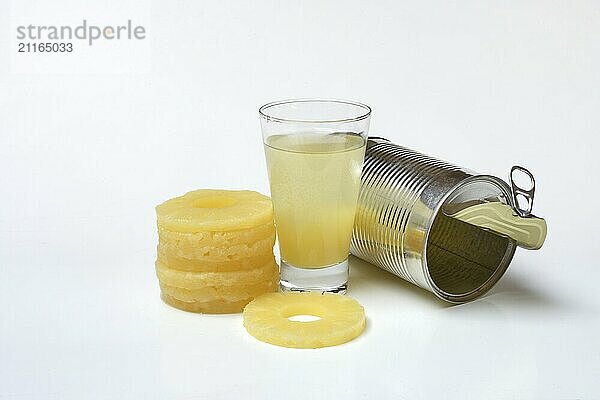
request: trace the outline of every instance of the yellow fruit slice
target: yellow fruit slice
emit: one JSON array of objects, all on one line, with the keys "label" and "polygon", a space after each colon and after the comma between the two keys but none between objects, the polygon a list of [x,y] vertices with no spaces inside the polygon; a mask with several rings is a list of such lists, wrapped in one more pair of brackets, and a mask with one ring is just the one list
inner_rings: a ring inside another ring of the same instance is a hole
[{"label": "yellow fruit slice", "polygon": [[207,272],[221,272],[238,271],[254,269],[265,265],[269,263],[274,263],[275,259],[272,252],[266,254],[228,261],[207,261],[195,259],[191,259],[175,256],[170,253],[160,244],[157,247],[158,262],[169,267],[169,268],[184,271]]},{"label": "yellow fruit slice", "polygon": [[181,301],[192,302],[203,302],[221,300],[223,301],[234,302],[250,298],[254,298],[263,294],[276,291],[278,287],[279,281],[278,276],[274,275],[271,279],[267,281],[245,285],[223,286],[209,286],[198,289],[187,289],[171,286],[160,283],[161,292]]},{"label": "yellow fruit slice", "polygon": [[253,299],[250,298],[234,302],[229,302],[220,300],[205,302],[186,302],[177,299],[164,293],[161,293],[161,297],[164,302],[174,307],[182,310],[196,313],[217,314],[239,313]]},{"label": "yellow fruit slice", "polygon": [[275,241],[275,233],[271,236],[260,240],[254,243],[248,244],[241,244],[224,247],[202,246],[183,245],[177,242],[160,242],[160,246],[168,253],[174,256],[184,258],[202,260],[200,261],[215,262],[238,261],[245,258],[269,254],[273,254],[273,248]]},{"label": "yellow fruit slice", "polygon": [[183,271],[172,269],[157,261],[155,265],[158,279],[162,283],[171,286],[188,289],[201,289],[207,287],[216,287],[240,285],[247,285],[256,283],[269,281],[279,274],[278,267],[275,262],[269,262],[261,267],[250,270],[226,272],[199,272]]},{"label": "yellow fruit slice", "polygon": [[177,232],[171,231],[159,225],[158,228],[159,242],[164,244],[165,246],[180,249],[182,253],[192,253],[194,249],[205,247],[226,247],[243,244],[252,244],[263,239],[272,238],[273,242],[275,238],[275,228],[272,222],[252,228],[234,231],[216,232],[209,231],[188,233]]},{"label": "yellow fruit slice", "polygon": [[[243,312],[244,324],[247,331],[258,340],[279,346],[295,348],[317,348],[338,345],[349,341],[360,335],[365,328],[366,320],[363,307],[355,300],[346,296],[333,294],[287,292],[283,293],[269,293],[258,297],[246,306]],[[307,322],[293,321],[288,318],[298,315],[312,315],[320,318],[319,320]]]},{"label": "yellow fruit slice", "polygon": [[204,189],[189,192],[182,196],[171,199],[161,204],[156,207],[157,221],[158,225],[175,232],[233,231],[252,228],[273,222],[273,208],[270,198],[253,191],[237,191]]}]

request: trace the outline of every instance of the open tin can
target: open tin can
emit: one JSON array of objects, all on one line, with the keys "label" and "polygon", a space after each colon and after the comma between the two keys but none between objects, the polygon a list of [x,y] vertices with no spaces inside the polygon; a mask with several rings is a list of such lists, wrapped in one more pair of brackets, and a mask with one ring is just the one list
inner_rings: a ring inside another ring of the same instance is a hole
[{"label": "open tin can", "polygon": [[[513,257],[517,246],[532,249],[539,249],[545,240],[546,224],[544,220],[531,214],[535,187],[534,176],[523,167],[516,166],[511,169],[510,185],[500,178],[474,172],[396,145],[383,138],[369,138],[363,168],[361,185],[350,251],[356,256],[433,293],[441,299],[454,303],[463,303],[479,297],[495,285],[505,272]],[[525,174],[530,180],[530,187],[518,187],[512,178],[515,173]]]}]

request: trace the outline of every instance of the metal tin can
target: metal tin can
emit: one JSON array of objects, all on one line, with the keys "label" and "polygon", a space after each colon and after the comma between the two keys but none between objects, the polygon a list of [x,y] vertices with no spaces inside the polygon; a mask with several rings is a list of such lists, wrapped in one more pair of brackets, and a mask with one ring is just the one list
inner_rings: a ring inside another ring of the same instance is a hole
[{"label": "metal tin can", "polygon": [[[480,296],[487,291],[502,277],[513,257],[518,243],[509,236],[453,218],[454,213],[474,204],[499,202],[509,206],[522,217],[527,217],[533,202],[533,189],[517,191],[500,178],[474,172],[396,145],[382,138],[370,138],[367,145],[351,247],[351,253],[358,257],[431,292],[443,300],[455,303],[467,302]],[[525,210],[521,209],[516,198],[517,194],[526,198],[528,204]],[[533,176],[525,170],[531,176],[533,186]]]}]

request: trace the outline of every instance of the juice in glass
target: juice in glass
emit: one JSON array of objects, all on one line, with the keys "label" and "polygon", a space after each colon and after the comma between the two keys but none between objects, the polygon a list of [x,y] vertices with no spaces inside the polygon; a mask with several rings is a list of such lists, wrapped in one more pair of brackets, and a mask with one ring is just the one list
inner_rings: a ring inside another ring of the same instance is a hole
[{"label": "juice in glass", "polygon": [[360,178],[365,150],[371,111],[367,105],[351,101],[319,99],[298,99],[278,101],[264,105],[259,110],[281,259],[280,270],[280,286],[284,290],[310,291],[344,293],[347,287],[348,273],[348,256],[360,184]]},{"label": "juice in glass", "polygon": [[320,268],[333,265],[343,261],[348,257],[349,248],[360,182],[360,177],[365,149],[365,141],[361,136],[345,133],[336,133],[324,135],[300,134],[270,136],[265,143],[265,150],[276,223],[278,230],[281,258],[286,262],[300,268]]}]

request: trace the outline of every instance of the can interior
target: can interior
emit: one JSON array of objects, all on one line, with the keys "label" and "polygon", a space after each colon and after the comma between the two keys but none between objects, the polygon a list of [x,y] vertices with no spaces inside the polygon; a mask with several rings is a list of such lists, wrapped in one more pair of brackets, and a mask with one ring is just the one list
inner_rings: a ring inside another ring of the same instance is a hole
[{"label": "can interior", "polygon": [[512,239],[482,228],[469,224],[452,217],[453,214],[466,207],[484,202],[502,202],[509,205],[507,192],[498,183],[486,179],[467,182],[455,189],[442,205],[430,229],[426,245],[426,265],[428,274],[437,295],[449,301],[456,302],[468,301],[479,296],[493,286],[505,272],[514,254],[516,244]]}]

